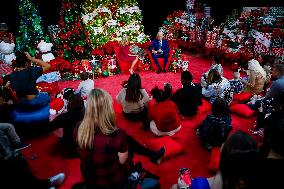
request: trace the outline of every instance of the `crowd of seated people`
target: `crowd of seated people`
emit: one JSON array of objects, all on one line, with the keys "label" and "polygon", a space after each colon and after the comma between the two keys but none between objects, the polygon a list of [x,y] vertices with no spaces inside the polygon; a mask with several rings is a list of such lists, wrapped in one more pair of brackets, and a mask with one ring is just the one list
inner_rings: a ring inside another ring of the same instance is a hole
[{"label": "crowd of seated people", "polygon": [[[232,119],[230,115],[229,106],[233,99],[233,93],[249,92],[253,94],[263,93],[267,78],[267,74],[258,61],[253,59],[248,62],[248,78],[242,80],[238,71],[234,75],[235,79],[230,81],[223,76],[223,68],[215,58],[211,67],[201,78],[201,84],[193,83],[193,75],[188,71],[182,71],[181,76],[181,88],[173,92],[170,83],[165,84],[164,89],[157,87],[152,88],[150,96],[142,86],[140,74],[134,72],[132,66],[129,70],[131,74],[116,97],[116,101],[121,104],[124,118],[133,121],[142,121],[142,128],[149,130],[157,137],[172,136],[182,130],[182,120],[196,116],[199,108],[202,104],[202,98],[211,102],[211,111],[201,123],[197,129],[196,134],[208,150],[217,147],[221,149],[219,170],[213,178],[199,178],[193,179],[191,188],[196,189],[201,188],[208,189],[223,188],[227,189],[236,188],[248,189],[253,188],[274,188],[280,184],[281,178],[274,170],[283,170],[284,133],[283,128],[283,110],[284,84],[283,80],[284,70],[283,64],[274,64],[272,68],[271,77],[274,81],[265,97],[257,102],[255,108],[259,110],[257,127],[265,127],[263,147],[259,148],[255,140],[244,132],[231,133],[232,127]],[[134,153],[149,157],[152,163],[159,165],[167,150],[164,146],[157,150],[152,150],[142,145],[138,141],[116,125],[116,118],[113,107],[112,96],[102,89],[95,88],[93,80],[85,72],[81,74],[82,81],[75,92],[68,97],[67,111],[58,115],[50,124],[50,130],[63,128],[62,146],[68,157],[80,157],[80,170],[83,177],[83,182],[74,184],[73,189],[88,188],[107,189],[111,188],[118,189],[129,188],[129,176],[138,171],[133,161]],[[49,64],[32,57],[27,53],[17,54],[16,69],[10,76],[8,81],[1,82],[0,97],[0,113],[7,111],[8,105],[26,111],[33,109],[37,109],[49,104],[50,98],[47,93],[40,93],[36,87],[36,79],[50,68]],[[61,173],[47,179],[39,179],[33,175],[26,159],[21,153],[21,149],[31,146],[22,142],[13,125],[7,123],[10,119],[4,119],[1,115],[0,126],[0,146],[1,178],[7,178],[7,183],[14,184],[26,188],[47,188],[56,187],[64,181],[65,175]],[[159,49],[168,43],[158,34],[157,44],[150,46],[154,57],[164,57],[167,64],[166,52]],[[260,110],[262,102],[268,99],[273,100],[275,105],[268,115]],[[157,177],[148,172],[149,179],[153,181],[152,189],[159,186]],[[10,176],[17,171],[17,174],[12,178],[19,182],[12,183]],[[159,73],[165,70],[156,61]],[[257,171],[259,164],[263,165],[264,172]],[[256,177],[261,178],[262,182],[256,181]],[[180,188],[178,184],[171,188]],[[32,61],[37,66],[30,66]],[[154,103],[150,103],[152,95]],[[10,117],[5,114],[4,118]]]}]

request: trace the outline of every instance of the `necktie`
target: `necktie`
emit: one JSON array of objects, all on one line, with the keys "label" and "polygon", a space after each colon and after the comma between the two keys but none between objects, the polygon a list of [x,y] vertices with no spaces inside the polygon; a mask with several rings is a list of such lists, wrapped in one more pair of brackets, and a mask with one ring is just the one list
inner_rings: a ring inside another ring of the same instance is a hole
[{"label": "necktie", "polygon": [[162,43],[162,41],[159,41],[158,45],[158,49],[161,49]]}]

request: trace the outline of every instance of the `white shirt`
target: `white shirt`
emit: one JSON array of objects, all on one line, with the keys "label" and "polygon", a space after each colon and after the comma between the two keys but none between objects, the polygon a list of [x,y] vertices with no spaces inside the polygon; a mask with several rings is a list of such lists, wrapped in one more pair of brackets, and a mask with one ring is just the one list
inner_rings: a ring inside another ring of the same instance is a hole
[{"label": "white shirt", "polygon": [[88,80],[85,80],[81,82],[80,83],[76,92],[75,93],[75,94],[79,94],[79,92],[82,98],[83,96],[83,98],[88,96],[92,89],[94,89],[94,81],[90,79],[86,79]]}]

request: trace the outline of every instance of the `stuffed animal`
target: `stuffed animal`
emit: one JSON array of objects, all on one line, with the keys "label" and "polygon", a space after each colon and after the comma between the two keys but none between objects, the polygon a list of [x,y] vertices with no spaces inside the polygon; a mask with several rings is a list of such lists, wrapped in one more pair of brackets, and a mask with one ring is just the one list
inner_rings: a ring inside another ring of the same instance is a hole
[{"label": "stuffed animal", "polygon": [[13,60],[16,60],[16,57],[14,53],[15,44],[13,43],[7,43],[3,41],[0,44],[0,59],[4,61],[7,64],[12,64]]},{"label": "stuffed animal", "polygon": [[39,51],[39,54],[42,56],[40,57],[43,61],[48,62],[54,59],[55,59],[54,55],[52,54],[51,49],[53,46],[53,44],[51,43],[47,43],[43,40],[41,40],[37,47]]},{"label": "stuffed animal", "polygon": [[73,95],[74,95],[75,90],[72,88],[64,88],[60,93],[56,95],[56,97],[52,102],[51,100],[50,107],[50,114],[53,115],[59,114],[67,111],[67,107],[69,98]]}]

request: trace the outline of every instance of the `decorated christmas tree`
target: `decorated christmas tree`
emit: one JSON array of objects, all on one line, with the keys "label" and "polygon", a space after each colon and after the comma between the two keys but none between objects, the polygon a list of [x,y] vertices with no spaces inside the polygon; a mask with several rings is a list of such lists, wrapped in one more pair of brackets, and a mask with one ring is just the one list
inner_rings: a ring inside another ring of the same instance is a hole
[{"label": "decorated christmas tree", "polygon": [[88,32],[88,37],[93,48],[101,46],[105,44],[109,41],[120,41],[124,35],[129,36],[131,42],[145,43],[149,38],[143,33],[144,29],[143,25],[141,24],[142,18],[141,10],[139,9],[137,0],[86,0],[83,6],[83,13],[82,18]]},{"label": "decorated christmas tree", "polygon": [[47,36],[44,33],[42,25],[41,18],[38,14],[38,12],[37,7],[30,1],[32,0],[20,0],[18,8],[19,8],[19,14],[20,18],[19,25],[18,33],[16,37],[16,49],[19,51],[25,51],[29,52],[34,57],[37,53],[37,45],[41,39],[45,40],[46,42],[49,41]]},{"label": "decorated christmas tree", "polygon": [[81,4],[74,0],[62,0],[62,4],[61,17],[59,23],[59,27],[60,31],[57,38],[56,43],[57,48],[59,57],[61,56],[70,61],[73,62],[77,60],[88,59],[90,54],[89,44],[86,32],[84,27],[82,23],[81,12]]}]

